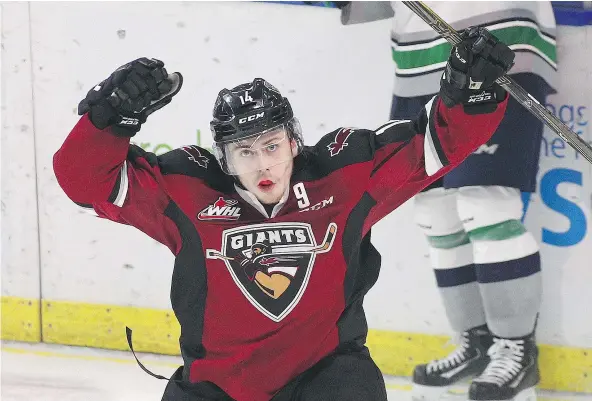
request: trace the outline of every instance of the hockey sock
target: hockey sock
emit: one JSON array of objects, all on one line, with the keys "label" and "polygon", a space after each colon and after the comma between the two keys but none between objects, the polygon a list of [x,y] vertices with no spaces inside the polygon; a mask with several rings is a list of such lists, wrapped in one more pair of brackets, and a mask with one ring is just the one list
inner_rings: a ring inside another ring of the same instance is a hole
[{"label": "hockey sock", "polygon": [[431,261],[445,310],[450,324],[454,331],[461,332],[477,326],[483,325],[486,321],[473,260],[473,249],[467,233],[463,230],[452,234],[441,236],[428,236]]},{"label": "hockey sock", "polygon": [[474,261],[476,268],[476,275],[479,285],[488,325],[492,333],[500,337],[511,338],[525,336],[532,332],[540,307],[542,292],[540,256],[537,243],[534,238],[518,220],[509,220],[500,223],[484,227],[476,228],[468,233],[474,252]]}]

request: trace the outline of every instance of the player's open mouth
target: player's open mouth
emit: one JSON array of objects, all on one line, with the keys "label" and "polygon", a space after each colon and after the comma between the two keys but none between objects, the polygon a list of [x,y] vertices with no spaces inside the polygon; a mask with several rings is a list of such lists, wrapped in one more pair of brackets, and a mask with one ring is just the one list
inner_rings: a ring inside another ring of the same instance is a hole
[{"label": "player's open mouth", "polygon": [[270,180],[263,180],[259,182],[258,187],[260,190],[267,191],[271,190],[275,184]]}]

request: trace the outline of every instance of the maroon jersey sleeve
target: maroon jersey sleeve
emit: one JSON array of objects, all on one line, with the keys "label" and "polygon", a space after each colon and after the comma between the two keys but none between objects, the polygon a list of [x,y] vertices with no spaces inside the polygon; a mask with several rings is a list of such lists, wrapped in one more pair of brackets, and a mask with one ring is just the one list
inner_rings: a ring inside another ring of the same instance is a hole
[{"label": "maroon jersey sleeve", "polygon": [[85,114],[74,127],[59,150],[54,154],[53,165],[55,174],[59,184],[69,198],[80,206],[94,212],[100,217],[124,224],[134,226],[168,247],[177,255],[181,245],[180,235],[176,226],[166,215],[166,209],[170,203],[165,181],[160,169],[157,157],[130,143],[129,139],[112,134],[109,129],[100,130],[93,126]]},{"label": "maroon jersey sleeve", "polygon": [[488,114],[468,115],[464,113],[463,107],[459,105],[448,109],[436,95],[425,108],[415,121],[392,121],[382,126],[369,136],[373,153],[373,168],[370,174],[367,192],[377,203],[367,221],[371,225],[392,211],[427,186],[441,177],[459,164],[481,145],[488,141],[499,125],[505,112],[507,100],[499,104],[494,112]]}]

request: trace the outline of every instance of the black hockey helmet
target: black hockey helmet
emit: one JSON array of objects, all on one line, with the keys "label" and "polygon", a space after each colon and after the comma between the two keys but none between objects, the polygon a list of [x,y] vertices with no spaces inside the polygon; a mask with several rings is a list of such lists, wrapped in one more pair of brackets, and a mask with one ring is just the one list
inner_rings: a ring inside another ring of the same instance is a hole
[{"label": "black hockey helmet", "polygon": [[234,175],[238,174],[228,160],[225,145],[257,137],[269,132],[283,128],[289,139],[294,140],[297,146],[297,154],[303,149],[303,140],[300,125],[294,114],[291,106],[287,98],[283,97],[277,89],[262,78],[255,78],[252,82],[239,85],[231,89],[222,89],[219,93],[213,109],[213,118],[210,125],[214,143],[213,149],[216,157],[225,172]]}]

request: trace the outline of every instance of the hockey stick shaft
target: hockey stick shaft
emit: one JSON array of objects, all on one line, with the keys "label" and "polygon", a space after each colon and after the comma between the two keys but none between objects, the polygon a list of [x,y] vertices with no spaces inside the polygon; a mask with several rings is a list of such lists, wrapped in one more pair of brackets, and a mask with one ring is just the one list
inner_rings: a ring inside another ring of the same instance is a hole
[{"label": "hockey stick shaft", "polygon": [[234,258],[226,256],[221,253],[211,249],[208,249],[206,252],[206,258],[211,259],[231,260],[234,260]]},{"label": "hockey stick shaft", "polygon": [[[495,80],[501,86],[524,107],[538,119],[548,126],[566,142],[579,153],[589,162],[592,163],[592,147],[573,131],[565,124],[512,79],[507,74]],[[436,31],[439,34],[454,46],[460,42],[460,35],[447,23],[432,10],[420,1],[403,1],[403,3]]]}]

